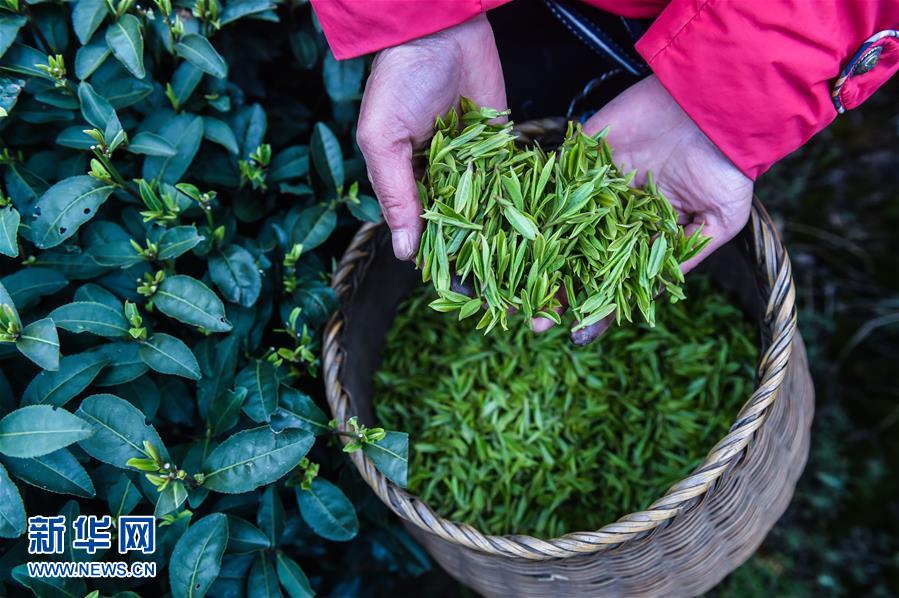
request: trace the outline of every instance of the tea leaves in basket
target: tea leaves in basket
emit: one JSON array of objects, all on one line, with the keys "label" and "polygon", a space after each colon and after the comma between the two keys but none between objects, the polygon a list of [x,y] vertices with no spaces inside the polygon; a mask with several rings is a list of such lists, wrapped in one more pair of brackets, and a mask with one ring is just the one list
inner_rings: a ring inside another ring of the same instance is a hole
[{"label": "tea leaves in basket", "polygon": [[[726,432],[751,391],[757,354],[752,326],[743,319],[742,313],[698,274],[687,284],[695,300],[660,306],[655,328],[646,324],[612,329],[591,347],[571,346],[560,326],[538,336],[521,324],[522,314],[510,316],[512,330],[485,337],[466,324],[426,308],[428,298],[419,293],[402,306],[387,341],[383,366],[376,376],[376,413],[383,424],[410,433],[409,488],[444,517],[474,525],[486,533],[555,536],[568,532],[594,530],[630,512],[645,508],[691,471]],[[455,305],[455,293],[448,291],[439,308]]]}]

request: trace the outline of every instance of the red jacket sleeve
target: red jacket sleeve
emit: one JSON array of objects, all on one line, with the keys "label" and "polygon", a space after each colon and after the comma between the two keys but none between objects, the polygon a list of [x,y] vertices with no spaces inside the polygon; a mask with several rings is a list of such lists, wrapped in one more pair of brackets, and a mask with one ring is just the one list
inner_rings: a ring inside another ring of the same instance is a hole
[{"label": "red jacket sleeve", "polygon": [[334,56],[338,59],[345,59],[363,55],[425,36],[459,24],[485,11],[511,0],[312,0],[312,4]]},{"label": "red jacket sleeve", "polygon": [[756,178],[776,161],[796,149],[833,120],[840,111],[858,106],[899,69],[899,1],[835,0],[820,2],[809,0],[757,0],[751,3],[726,0],[672,0],[636,46],[668,91],[715,144],[750,178]]}]

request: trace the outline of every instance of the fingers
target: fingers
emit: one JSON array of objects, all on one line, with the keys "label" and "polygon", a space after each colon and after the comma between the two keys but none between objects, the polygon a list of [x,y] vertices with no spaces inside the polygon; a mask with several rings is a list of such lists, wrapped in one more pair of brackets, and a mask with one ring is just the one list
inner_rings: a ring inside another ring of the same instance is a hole
[{"label": "fingers", "polygon": [[572,343],[581,346],[587,345],[594,341],[599,336],[613,324],[615,316],[613,314],[594,324],[572,332],[570,336]]},{"label": "fingers", "polygon": [[[538,333],[544,332],[557,324],[552,319],[541,317],[531,318],[531,327],[533,332]],[[564,289],[560,289],[556,295],[560,305],[553,308],[553,311],[561,316],[564,313],[568,306],[568,302],[566,293]]]},{"label": "fingers", "polygon": [[417,251],[422,229],[421,215],[421,206],[418,198],[412,163],[412,147],[410,139],[391,139],[387,133],[390,129],[377,126],[377,119],[373,122],[367,121],[360,117],[357,141],[366,161],[369,178],[376,196],[379,200],[386,221],[391,230],[393,250],[397,258],[403,260],[412,259]]}]

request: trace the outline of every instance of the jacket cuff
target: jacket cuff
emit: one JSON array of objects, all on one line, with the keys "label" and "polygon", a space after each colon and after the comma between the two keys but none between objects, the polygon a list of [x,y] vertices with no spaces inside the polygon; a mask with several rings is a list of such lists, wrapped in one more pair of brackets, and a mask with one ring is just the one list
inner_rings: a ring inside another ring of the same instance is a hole
[{"label": "jacket cuff", "polygon": [[[747,176],[754,179],[829,124],[839,113],[833,98],[840,97],[849,108],[870,96],[897,69],[899,47],[880,50],[882,56],[877,75],[863,74],[869,79],[853,82],[851,67],[844,85],[832,96],[841,68],[846,69],[862,42],[878,29],[873,25],[896,16],[874,3],[870,9],[859,2],[860,19],[840,19],[836,8],[824,3],[782,2],[759,10],[757,3],[740,3],[717,0],[673,0],[635,46],[667,90],[717,147]],[[898,38],[887,35],[871,43],[894,44]]]},{"label": "jacket cuff", "polygon": [[353,58],[422,37],[459,24],[504,2],[501,0],[434,0],[426,2],[419,0],[311,0],[315,12],[333,54],[339,60]]}]

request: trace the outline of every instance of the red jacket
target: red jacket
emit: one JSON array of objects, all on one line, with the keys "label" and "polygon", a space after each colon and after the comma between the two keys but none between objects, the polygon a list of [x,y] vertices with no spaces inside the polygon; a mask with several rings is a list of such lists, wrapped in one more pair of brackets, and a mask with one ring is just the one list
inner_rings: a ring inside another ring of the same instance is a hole
[{"label": "red jacket", "polygon": [[[584,0],[591,4],[621,16],[657,19],[635,47],[676,100],[706,134],[746,175],[753,179],[829,124],[840,112],[858,106],[899,69],[899,0]],[[450,27],[510,0],[311,0],[333,53],[340,60],[387,48]]]}]

